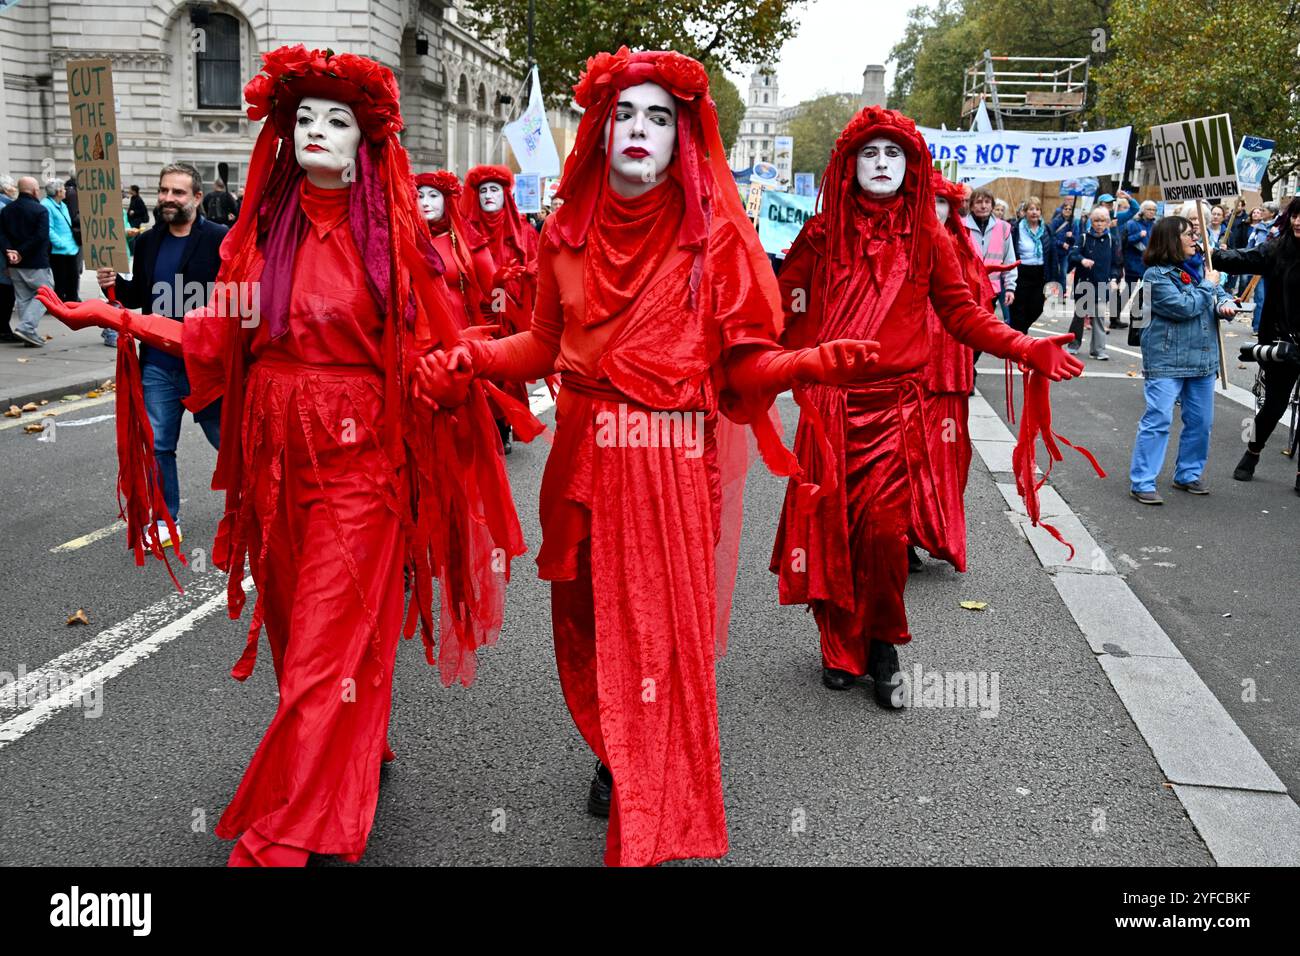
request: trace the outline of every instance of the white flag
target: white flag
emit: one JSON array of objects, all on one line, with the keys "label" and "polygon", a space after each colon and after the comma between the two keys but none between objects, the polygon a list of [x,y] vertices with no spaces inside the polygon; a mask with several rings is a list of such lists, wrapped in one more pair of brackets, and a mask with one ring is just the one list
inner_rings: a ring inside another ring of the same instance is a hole
[{"label": "white flag", "polygon": [[561,170],[559,157],[546,116],[538,72],[535,66],[531,72],[531,89],[528,104],[519,118],[505,125],[503,132],[523,173],[546,177],[559,177]]},{"label": "white flag", "polygon": [[985,99],[981,97],[980,102],[971,127],[971,131],[982,132],[992,132],[994,129],[990,119]]}]

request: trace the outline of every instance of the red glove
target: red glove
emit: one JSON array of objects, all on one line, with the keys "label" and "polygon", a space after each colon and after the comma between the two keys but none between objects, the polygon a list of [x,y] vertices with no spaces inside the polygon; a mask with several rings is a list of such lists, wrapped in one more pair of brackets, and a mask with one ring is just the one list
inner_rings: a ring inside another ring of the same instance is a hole
[{"label": "red glove", "polygon": [[70,328],[76,330],[91,327],[105,328],[120,332],[130,320],[130,313],[121,307],[102,300],[93,300],[85,302],[65,303],[50,287],[42,287],[37,290],[36,297],[50,314],[57,318]]},{"label": "red glove", "polygon": [[1053,381],[1057,381],[1077,377],[1084,371],[1084,365],[1078,358],[1067,353],[1060,346],[1075,341],[1074,334],[1067,334],[1033,339],[1025,350],[1023,360],[1029,367]]},{"label": "red glove", "polygon": [[492,279],[492,286],[496,288],[504,286],[506,283],[518,278],[524,274],[526,270],[522,264],[518,263],[509,263],[498,268]]},{"label": "red glove", "polygon": [[414,396],[434,409],[460,406],[466,401],[473,376],[471,371],[454,364],[454,357],[458,354],[454,349],[451,354],[440,350],[420,356],[415,363],[412,376],[412,384]]},{"label": "red glove", "polygon": [[730,388],[738,393],[781,392],[796,383],[846,384],[864,379],[870,368],[878,359],[879,343],[871,340],[841,339],[823,343],[815,347],[795,350],[770,349],[752,352],[731,364],[728,376]]}]

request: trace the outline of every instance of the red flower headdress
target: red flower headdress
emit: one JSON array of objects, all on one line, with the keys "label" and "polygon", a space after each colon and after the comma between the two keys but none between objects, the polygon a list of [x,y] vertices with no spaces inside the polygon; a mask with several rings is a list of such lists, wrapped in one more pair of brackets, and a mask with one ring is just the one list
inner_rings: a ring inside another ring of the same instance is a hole
[{"label": "red flower headdress", "polygon": [[460,182],[455,174],[447,170],[438,170],[434,172],[419,173],[415,178],[416,187],[430,187],[435,189],[443,195],[444,199],[450,200],[459,196],[462,190]]},{"label": "red flower headdress", "polygon": [[351,106],[366,137],[372,142],[380,142],[403,129],[399,108],[399,89],[392,70],[370,59],[349,53],[335,53],[331,50],[309,50],[302,44],[280,48],[263,55],[262,71],[245,85],[244,96],[249,105],[247,114],[253,121],[269,117],[281,136],[291,137],[296,108],[302,98],[311,96],[340,101]]}]

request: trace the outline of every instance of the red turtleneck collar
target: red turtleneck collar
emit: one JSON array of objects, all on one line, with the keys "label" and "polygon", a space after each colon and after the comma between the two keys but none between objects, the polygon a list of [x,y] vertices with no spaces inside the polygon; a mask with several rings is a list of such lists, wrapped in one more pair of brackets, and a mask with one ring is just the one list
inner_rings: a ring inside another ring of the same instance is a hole
[{"label": "red turtleneck collar", "polygon": [[334,228],[348,220],[350,193],[350,187],[331,189],[315,186],[305,177],[301,183],[300,195],[301,207],[319,238],[323,239]]}]

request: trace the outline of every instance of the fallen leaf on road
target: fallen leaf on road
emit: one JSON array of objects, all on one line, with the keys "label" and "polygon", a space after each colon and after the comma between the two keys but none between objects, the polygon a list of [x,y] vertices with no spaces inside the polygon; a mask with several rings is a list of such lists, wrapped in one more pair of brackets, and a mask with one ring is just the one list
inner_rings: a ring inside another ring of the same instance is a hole
[{"label": "fallen leaf on road", "polygon": [[26,412],[35,411],[39,407],[35,402],[30,402],[21,407],[21,411]]},{"label": "fallen leaf on road", "polygon": [[62,396],[62,400],[67,401],[74,401],[79,400],[83,397],[78,394],[66,394]]},{"label": "fallen leaf on road", "polygon": [[19,363],[26,363],[30,360],[29,359],[20,357],[15,360]]},{"label": "fallen leaf on road", "polygon": [[45,341],[49,341],[55,338],[51,335],[45,335],[44,338]]},{"label": "fallen leaf on road", "polygon": [[1137,377],[1137,372],[1132,370],[1128,370],[1125,374],[1129,377]]},{"label": "fallen leaf on road", "polygon": [[43,432],[45,428],[44,423],[33,423],[24,426],[24,432],[29,433],[36,433]]},{"label": "fallen leaf on road", "polygon": [[99,397],[101,393],[97,390],[92,390],[86,393],[86,398],[95,398]]},{"label": "fallen leaf on road", "polygon": [[1223,618],[1229,618],[1233,617],[1231,612],[1227,612],[1222,615]]},{"label": "fallen leaf on road", "polygon": [[21,417],[22,411],[17,405],[11,405],[4,413],[4,417],[15,418]]},{"label": "fallen leaf on road", "polygon": [[49,400],[47,399],[43,399],[38,403],[42,406],[49,404]]},{"label": "fallen leaf on road", "polygon": [[979,611],[984,610],[987,606],[987,602],[968,600],[964,600],[960,602],[960,606],[965,609]]},{"label": "fallen leaf on road", "polygon": [[87,625],[90,623],[83,609],[78,609],[75,613],[67,618],[66,624],[69,626],[78,625]]}]

